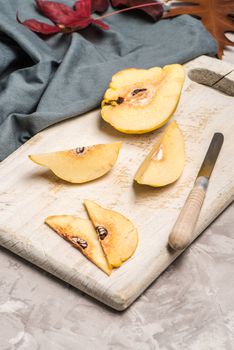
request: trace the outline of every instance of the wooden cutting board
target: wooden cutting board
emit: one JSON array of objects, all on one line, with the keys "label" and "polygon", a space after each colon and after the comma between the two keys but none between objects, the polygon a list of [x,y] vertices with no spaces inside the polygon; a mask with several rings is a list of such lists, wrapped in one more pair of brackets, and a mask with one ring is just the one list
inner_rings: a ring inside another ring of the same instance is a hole
[{"label": "wooden cutting board", "polygon": [[[129,306],[159,275],[179,255],[167,249],[168,236],[195,178],[214,132],[223,132],[225,139],[224,144],[214,170],[196,230],[196,237],[233,201],[234,159],[233,155],[234,135],[234,66],[208,57],[200,57],[186,65],[187,76],[181,100],[174,117],[179,124],[184,134],[186,146],[186,165],[182,176],[176,183],[160,189],[134,184],[133,177],[139,165],[161,133],[163,129],[144,135],[125,135],[116,131],[100,119],[98,110],[53,126],[35,136],[0,164],[0,244],[29,261],[115,309],[122,310]],[[82,203],[84,199],[91,199],[106,207],[119,211],[131,219],[139,227],[139,245],[134,256],[119,269],[115,269],[111,277],[107,276],[43,223],[45,218],[50,215],[71,214],[87,217]],[[28,160],[28,154],[66,149],[98,143],[112,142],[118,140],[125,141],[116,166],[111,172],[99,180],[81,185],[68,184],[57,178],[50,172]],[[213,88],[196,83],[190,79],[213,86]],[[227,92],[232,96],[222,93],[214,88]]]}]

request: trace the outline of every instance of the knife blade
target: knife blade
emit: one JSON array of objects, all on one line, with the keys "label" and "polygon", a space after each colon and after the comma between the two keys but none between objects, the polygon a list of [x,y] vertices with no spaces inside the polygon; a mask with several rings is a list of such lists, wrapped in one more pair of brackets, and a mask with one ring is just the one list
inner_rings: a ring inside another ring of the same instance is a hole
[{"label": "knife blade", "polygon": [[210,144],[194,184],[193,188],[189,194],[181,211],[176,221],[170,234],[168,242],[171,248],[175,250],[183,250],[190,244],[193,239],[193,233],[201,210],[205,197],[210,177],[214,168],[217,159],[223,144],[224,138],[223,133],[215,133]]},{"label": "knife blade", "polygon": [[200,169],[198,173],[197,178],[203,176],[209,179],[213,170],[214,167],[220,151],[223,143],[224,137],[222,133],[215,133],[210,144],[207,152]]}]

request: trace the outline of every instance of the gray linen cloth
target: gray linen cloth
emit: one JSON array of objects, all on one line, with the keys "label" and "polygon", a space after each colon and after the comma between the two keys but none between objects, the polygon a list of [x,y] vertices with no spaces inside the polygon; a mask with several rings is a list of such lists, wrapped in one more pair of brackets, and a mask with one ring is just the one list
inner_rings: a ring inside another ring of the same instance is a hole
[{"label": "gray linen cloth", "polygon": [[[215,55],[217,50],[215,41],[205,29],[200,21],[189,16],[181,16],[173,19],[161,20],[156,23],[142,13],[135,12],[112,16],[104,21],[110,25],[110,31],[103,31],[95,26],[91,26],[79,32],[68,35],[57,34],[48,38],[43,38],[32,32],[16,21],[16,13],[18,9],[21,20],[32,18],[51,23],[37,11],[33,0],[0,0],[0,161],[39,131],[57,122],[79,115],[99,106],[103,95],[113,74],[119,70],[128,67],[147,68],[153,66],[160,66],[173,63],[183,63],[203,54]],[[63,0],[68,5],[72,6],[75,1]]]}]

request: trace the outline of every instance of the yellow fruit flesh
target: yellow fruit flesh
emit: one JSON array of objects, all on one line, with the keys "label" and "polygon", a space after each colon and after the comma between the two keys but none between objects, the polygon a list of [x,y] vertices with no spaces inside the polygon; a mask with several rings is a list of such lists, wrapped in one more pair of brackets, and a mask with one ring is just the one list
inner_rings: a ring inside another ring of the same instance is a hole
[{"label": "yellow fruit flesh", "polygon": [[[178,104],[184,80],[184,71],[181,65],[176,64],[166,66],[163,68],[155,67],[148,70],[132,69],[128,69],[115,74],[112,79],[109,89],[106,91],[102,105],[101,115],[104,120],[109,123],[115,128],[120,131],[127,133],[139,134],[148,132],[156,129],[164,125],[173,114]],[[121,97],[124,101],[119,104],[117,99]],[[133,92],[138,90],[145,90],[138,93]]]},{"label": "yellow fruit flesh", "polygon": [[130,258],[133,254],[137,246],[138,242],[138,233],[132,222],[121,214],[111,210],[102,207],[94,202],[89,200],[85,200],[84,203],[90,217],[97,232],[105,232],[106,229],[106,236],[102,238],[99,234],[99,239],[109,264],[114,267],[118,267],[126,260]]},{"label": "yellow fruit flesh", "polygon": [[75,149],[64,151],[47,153],[34,155],[30,155],[29,158],[34,162],[38,164],[49,168],[57,176],[62,179],[72,183],[84,183],[93,180],[102,176],[111,170],[118,157],[119,151],[122,146],[122,142],[114,142],[116,143],[104,144],[100,144],[88,147],[82,147]]},{"label": "yellow fruit flesh", "polygon": [[135,179],[139,184],[144,184],[156,187],[163,186],[167,185],[177,180],[180,176],[183,170],[185,161],[185,149],[183,135],[176,122],[174,120],[167,128],[161,138],[153,147],[151,151],[144,161],[141,165],[136,174]]},{"label": "yellow fruit flesh", "polygon": [[[95,230],[92,225],[91,221],[68,215],[60,215],[58,216],[51,216],[46,218],[45,223],[50,227],[63,238],[68,241],[74,246],[80,250],[84,255],[98,267],[110,276],[112,269],[106,259],[100,244]],[[78,240],[75,238],[79,238]]]}]

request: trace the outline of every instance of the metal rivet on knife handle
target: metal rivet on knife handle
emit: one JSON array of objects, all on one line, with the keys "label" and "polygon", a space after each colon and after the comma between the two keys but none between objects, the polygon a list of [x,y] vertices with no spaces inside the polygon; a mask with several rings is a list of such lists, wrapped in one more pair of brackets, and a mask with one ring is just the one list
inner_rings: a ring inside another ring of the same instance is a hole
[{"label": "metal rivet on knife handle", "polygon": [[186,200],[186,201],[173,228],[168,241],[169,245],[175,250],[183,250],[190,244],[194,237],[193,236],[194,231],[201,209],[202,205],[204,201],[210,177],[214,167],[223,143],[224,138],[223,134],[219,133],[215,133],[213,137],[206,155],[201,167],[198,173],[194,186]]}]

